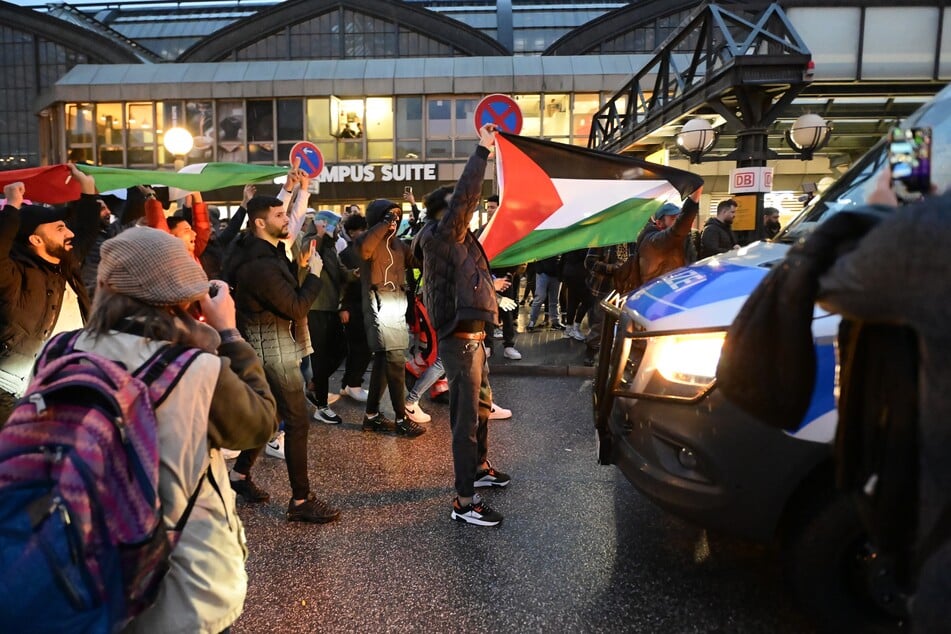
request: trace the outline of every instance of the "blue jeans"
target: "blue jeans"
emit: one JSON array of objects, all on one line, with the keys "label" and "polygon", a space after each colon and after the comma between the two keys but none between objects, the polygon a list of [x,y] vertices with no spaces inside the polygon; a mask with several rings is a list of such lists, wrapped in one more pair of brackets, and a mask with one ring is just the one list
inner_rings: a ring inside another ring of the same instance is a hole
[{"label": "blue jeans", "polygon": [[537,321],[542,304],[547,298],[547,308],[549,318],[552,324],[559,324],[560,320],[560,313],[558,307],[558,302],[560,286],[560,282],[558,277],[539,272],[536,276],[535,296],[533,300],[530,316],[530,324],[534,325]]},{"label": "blue jeans", "polygon": [[415,382],[406,399],[406,404],[413,404],[417,403],[425,392],[431,388],[445,373],[441,359],[437,357],[433,364],[426,369]]}]

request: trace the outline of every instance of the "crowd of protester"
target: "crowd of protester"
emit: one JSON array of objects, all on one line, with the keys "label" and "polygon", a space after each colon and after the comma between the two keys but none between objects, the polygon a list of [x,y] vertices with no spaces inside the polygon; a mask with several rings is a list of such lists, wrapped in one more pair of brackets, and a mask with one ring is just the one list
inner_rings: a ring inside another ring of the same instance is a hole
[{"label": "crowd of protester", "polygon": [[[484,172],[495,134],[487,125],[455,188],[443,186],[426,196],[424,217],[410,190],[403,194],[413,211],[405,223],[400,203],[382,199],[369,202],[363,215],[357,205],[347,205],[342,216],[309,208],[310,176],[293,166],[275,197],[247,184],[239,210],[225,222],[193,191],[170,216],[149,186],[132,187],[113,217],[90,176],[70,166],[83,195],[62,209],[27,202],[30,194],[20,182],[6,186],[0,225],[0,421],[5,421],[26,389],[43,346],[58,333],[79,332],[73,346],[119,362],[131,370],[144,364],[167,343],[199,348],[203,353],[155,410],[167,430],[160,438],[160,492],[168,525],[176,525],[185,505],[196,504],[178,546],[188,556],[176,558],[157,601],[132,623],[138,631],[225,631],[240,613],[246,586],[243,532],[234,506],[234,493],[248,503],[267,503],[271,495],[253,480],[253,468],[261,453],[285,460],[291,490],[286,520],[321,524],[336,520],[341,512],[317,495],[309,476],[308,428],[311,418],[330,425],[344,422],[331,406],[342,396],[364,405],[363,430],[416,439],[432,419],[420,406],[421,397],[440,380],[447,381],[456,495],[450,517],[483,527],[500,524],[502,516],[486,504],[475,489],[507,486],[511,479],[488,460],[488,420],[510,417],[512,412],[494,403],[486,364],[495,338],[503,339],[503,357],[517,362],[518,305],[532,295],[526,330],[550,328],[587,345],[586,364],[594,365],[600,334],[600,300],[624,286],[634,263],[645,282],[696,259],[697,254],[736,247],[730,224],[735,203],[725,201],[699,235],[693,228],[698,211],[699,190],[681,207],[662,205],[634,241],[608,247],[578,250],[522,266],[491,270],[471,225],[482,196]],[[438,348],[426,364],[415,361],[407,321],[420,298],[432,330],[424,336]],[[405,381],[408,359],[419,371],[407,395]],[[229,481],[233,495],[207,485],[205,473],[214,482]],[[387,390],[394,419],[385,416],[380,405]],[[500,203],[494,195],[484,202],[490,217]],[[234,584],[215,584],[212,575],[227,575]],[[215,562],[201,545],[215,543]],[[193,592],[203,578],[212,592]],[[329,382],[342,366],[339,390]]]}]

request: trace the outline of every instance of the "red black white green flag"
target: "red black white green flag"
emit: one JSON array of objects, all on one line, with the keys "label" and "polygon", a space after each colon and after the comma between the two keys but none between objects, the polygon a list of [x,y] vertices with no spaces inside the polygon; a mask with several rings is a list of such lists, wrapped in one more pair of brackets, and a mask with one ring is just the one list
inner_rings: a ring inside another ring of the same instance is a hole
[{"label": "red black white green flag", "polygon": [[496,137],[496,160],[500,192],[500,207],[481,235],[481,241],[493,267],[502,267],[525,263],[582,248],[605,246],[633,241],[653,213],[666,202],[678,203],[704,183],[700,177],[682,170],[647,162],[636,158],[590,150],[575,146],[498,133]]}]

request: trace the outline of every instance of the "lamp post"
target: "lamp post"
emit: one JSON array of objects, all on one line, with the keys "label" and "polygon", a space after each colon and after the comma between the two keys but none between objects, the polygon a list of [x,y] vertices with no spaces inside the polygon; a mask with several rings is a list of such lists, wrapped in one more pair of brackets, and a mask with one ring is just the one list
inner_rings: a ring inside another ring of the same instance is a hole
[{"label": "lamp post", "polygon": [[165,148],[174,156],[174,167],[177,172],[184,167],[186,155],[190,152],[194,144],[193,138],[190,132],[180,127],[173,127],[165,131],[163,141]]},{"label": "lamp post", "polygon": [[702,155],[708,152],[715,144],[719,134],[708,120],[703,118],[694,118],[683,125],[676,137],[676,144],[683,153],[689,157],[691,163],[700,163]]},{"label": "lamp post", "polygon": [[831,135],[832,127],[819,115],[806,113],[797,118],[785,135],[786,143],[801,156],[802,161],[811,160],[815,151],[819,150],[827,144]]}]

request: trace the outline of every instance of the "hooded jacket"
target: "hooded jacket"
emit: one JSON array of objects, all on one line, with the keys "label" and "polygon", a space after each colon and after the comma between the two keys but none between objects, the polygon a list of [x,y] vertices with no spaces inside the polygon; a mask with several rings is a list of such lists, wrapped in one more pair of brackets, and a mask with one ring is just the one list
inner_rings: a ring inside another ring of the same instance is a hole
[{"label": "hooded jacket", "polygon": [[473,215],[479,203],[488,153],[486,148],[479,146],[470,157],[456,186],[447,210],[438,221],[428,222],[416,237],[415,244],[424,257],[423,300],[440,339],[452,335],[460,320],[476,320],[494,324],[498,323],[498,307],[495,289],[486,255],[481,245],[468,229]]},{"label": "hooded jacket", "polygon": [[19,394],[25,386],[25,381],[43,344],[52,334],[59,318],[67,283],[76,294],[83,322],[89,314],[90,302],[88,293],[81,276],[81,264],[95,243],[100,228],[98,196],[83,194],[73,209],[74,213],[69,225],[74,234],[72,249],[59,264],[52,264],[35,255],[31,249],[16,238],[21,222],[20,210],[8,204],[0,212],[0,390],[13,394]]},{"label": "hooded jacket", "polygon": [[307,313],[319,293],[321,285],[320,279],[308,272],[302,283],[298,283],[297,264],[288,260],[283,243],[274,246],[248,232],[236,241],[227,276],[233,286],[238,328],[244,337],[266,362],[297,363],[311,351],[307,325]]},{"label": "hooded jacket", "polygon": [[682,267],[694,259],[696,254],[688,253],[688,238],[699,209],[699,204],[688,198],[673,225],[666,229],[661,229],[653,221],[649,221],[640,232],[637,239],[637,249],[642,285],[672,270]]},{"label": "hooded jacket", "polygon": [[406,290],[405,273],[406,269],[416,264],[408,246],[397,237],[395,232],[390,232],[388,224],[382,221],[389,210],[399,210],[399,205],[384,199],[378,199],[369,204],[366,211],[368,229],[354,242],[362,260],[361,275],[365,290],[396,291]]}]

